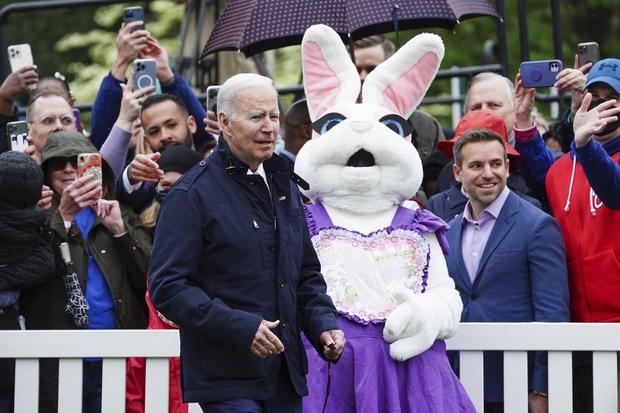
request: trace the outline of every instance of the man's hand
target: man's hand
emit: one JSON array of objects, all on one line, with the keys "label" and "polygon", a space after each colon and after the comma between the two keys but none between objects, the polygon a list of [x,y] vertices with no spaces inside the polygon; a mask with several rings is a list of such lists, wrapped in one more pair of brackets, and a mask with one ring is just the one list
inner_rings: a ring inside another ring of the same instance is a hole
[{"label": "man's hand", "polygon": [[263,319],[256,333],[251,345],[251,351],[259,357],[264,358],[273,355],[281,354],[284,350],[284,346],[277,336],[271,331],[279,326],[280,322],[279,320],[272,322]]},{"label": "man's hand", "polygon": [[41,197],[37,204],[37,207],[42,208],[40,209],[46,210],[50,209],[52,205],[53,192],[48,186],[44,185],[42,187]]},{"label": "man's hand", "polygon": [[128,175],[129,182],[134,185],[140,182],[157,183],[163,177],[164,173],[158,166],[157,161],[162,155],[158,152],[146,155],[144,154],[137,154],[129,166]]},{"label": "man's hand", "polygon": [[592,100],[592,95],[586,92],[580,107],[576,113],[573,123],[574,137],[575,146],[579,148],[588,143],[592,137],[592,135],[603,131],[606,125],[611,122],[615,122],[618,118],[618,114],[620,114],[620,107],[614,107],[616,100],[612,99],[604,102],[592,109],[588,110]]},{"label": "man's hand", "polygon": [[571,111],[576,112],[580,106],[584,95],[583,92],[583,88],[587,80],[587,74],[592,67],[592,63],[587,63],[579,67],[579,60],[578,55],[574,55],[574,64],[572,69],[565,69],[558,74],[554,87],[556,87],[560,93],[567,91],[571,91]]},{"label": "man's hand", "polygon": [[7,116],[13,115],[13,103],[15,98],[20,94],[28,92],[28,86],[35,85],[39,79],[37,68],[35,65],[24,67],[9,75],[0,86],[0,113]]},{"label": "man's hand", "polygon": [[96,204],[102,195],[102,191],[101,182],[90,175],[86,175],[77,179],[65,188],[60,199],[59,211],[64,221],[72,222],[77,214],[84,208]]},{"label": "man's hand", "polygon": [[132,32],[133,29],[141,25],[144,22],[136,21],[125,25],[124,22],[118,33],[116,40],[117,55],[111,70],[112,75],[118,80],[122,82],[125,78],[125,73],[127,68],[139,55],[140,51],[147,47],[147,38],[148,32],[145,30],[137,30]]},{"label": "man's hand", "polygon": [[205,126],[205,131],[213,136],[217,139],[220,134],[220,129],[218,121],[217,123],[216,115],[213,111],[209,110],[207,113],[207,117],[202,120]]},{"label": "man's hand", "polygon": [[522,129],[527,129],[533,126],[534,122],[532,114],[534,108],[535,94],[535,89],[531,88],[524,88],[522,82],[520,72],[516,74],[515,83],[515,93],[514,97],[515,119],[517,128]]},{"label": "man's hand", "polygon": [[528,395],[529,413],[548,413],[548,398],[539,394],[531,393]]},{"label": "man's hand", "polygon": [[90,207],[97,213],[97,216],[101,218],[102,225],[110,231],[114,235],[119,235],[127,231],[123,221],[118,201],[112,200],[99,199],[96,204]]},{"label": "man's hand", "polygon": [[327,359],[332,360],[336,360],[341,354],[344,349],[344,346],[346,342],[343,331],[341,330],[329,330],[323,332],[320,336],[320,341],[323,345],[323,353]]},{"label": "man's hand", "polygon": [[116,122],[118,126],[127,131],[131,131],[133,122],[139,117],[142,104],[148,95],[156,89],[152,85],[144,88],[133,91],[134,74],[132,72],[128,78],[127,84],[122,84],[120,85],[123,91],[123,94],[118,118]]},{"label": "man's hand", "polygon": [[169,59],[166,51],[157,41],[154,37],[149,34],[147,37],[147,43],[148,47],[140,51],[140,58],[151,58],[155,60],[156,64],[156,74],[160,82],[165,83],[173,79],[174,74],[169,64]]}]

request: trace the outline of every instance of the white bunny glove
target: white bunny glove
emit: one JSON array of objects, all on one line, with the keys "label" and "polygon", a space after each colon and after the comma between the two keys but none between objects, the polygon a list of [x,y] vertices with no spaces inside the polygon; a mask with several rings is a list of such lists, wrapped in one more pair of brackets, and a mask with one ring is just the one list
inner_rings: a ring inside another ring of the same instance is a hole
[{"label": "white bunny glove", "polygon": [[426,292],[422,294],[415,294],[409,289],[401,285],[389,286],[390,292],[397,305],[386,321],[383,333],[384,338],[390,345],[390,354],[393,359],[399,361],[404,361],[425,351],[431,346],[436,339],[444,339],[454,335],[459,322],[462,309],[462,302],[453,281],[448,275],[444,257],[434,234],[425,234],[425,238],[429,241],[431,248],[431,260],[428,271],[429,281]]}]

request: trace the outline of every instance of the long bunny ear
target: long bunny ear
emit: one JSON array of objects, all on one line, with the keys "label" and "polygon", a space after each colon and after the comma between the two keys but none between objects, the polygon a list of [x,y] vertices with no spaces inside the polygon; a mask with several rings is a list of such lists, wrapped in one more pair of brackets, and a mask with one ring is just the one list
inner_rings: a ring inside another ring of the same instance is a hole
[{"label": "long bunny ear", "polygon": [[343,42],[334,30],[324,25],[314,25],[307,29],[302,41],[302,62],[304,85],[310,117],[312,121],[321,117],[327,109],[339,102],[354,103],[359,95],[360,85],[359,75],[348,54]]},{"label": "long bunny ear", "polygon": [[408,42],[391,57],[370,73],[365,80],[362,89],[363,102],[377,104],[385,107],[407,118],[411,115],[423,98],[438,70],[444,55],[444,46],[440,37],[434,34],[424,33],[415,37]]}]

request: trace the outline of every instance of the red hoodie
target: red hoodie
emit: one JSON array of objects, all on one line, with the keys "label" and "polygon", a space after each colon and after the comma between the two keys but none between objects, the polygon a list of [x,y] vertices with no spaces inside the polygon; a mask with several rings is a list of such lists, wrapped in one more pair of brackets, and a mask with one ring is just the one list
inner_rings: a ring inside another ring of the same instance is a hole
[{"label": "red hoodie", "polygon": [[[591,189],[581,165],[567,154],[555,163],[548,172],[546,179],[547,195],[554,215],[560,226],[563,235],[568,260],[571,313],[572,320],[582,322],[620,322],[620,244],[618,236],[620,232],[620,212],[607,208]],[[620,158],[620,151],[611,156],[616,164]]]}]

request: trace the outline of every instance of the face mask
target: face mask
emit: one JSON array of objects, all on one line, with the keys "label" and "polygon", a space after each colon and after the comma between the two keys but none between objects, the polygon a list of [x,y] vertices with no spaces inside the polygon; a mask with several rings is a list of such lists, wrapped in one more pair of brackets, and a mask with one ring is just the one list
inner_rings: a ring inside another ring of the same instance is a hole
[{"label": "face mask", "polygon": [[159,192],[156,193],[155,198],[159,203],[161,205],[165,199],[169,192],[169,188],[168,190],[163,190]]},{"label": "face mask", "polygon": [[[604,136],[613,132],[619,127],[620,127],[620,117],[619,119],[611,123],[609,123],[605,126],[604,130],[598,133],[595,133],[596,136]],[[605,100],[601,99],[597,100],[593,100],[590,105],[588,109],[589,110],[591,110],[595,108],[601,104],[605,102]]]}]

